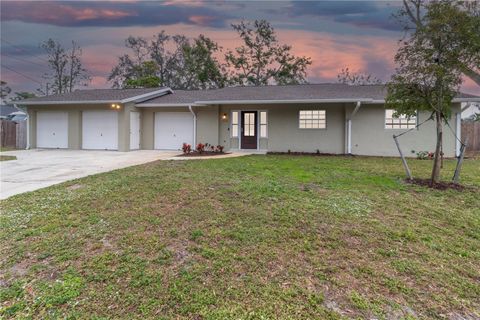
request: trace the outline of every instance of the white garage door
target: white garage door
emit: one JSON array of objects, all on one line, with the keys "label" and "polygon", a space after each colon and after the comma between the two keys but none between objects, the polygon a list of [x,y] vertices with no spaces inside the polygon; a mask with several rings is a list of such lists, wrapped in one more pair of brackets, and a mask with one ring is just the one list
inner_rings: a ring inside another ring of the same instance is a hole
[{"label": "white garage door", "polygon": [[155,112],[155,149],[176,150],[181,149],[183,143],[193,144],[193,117],[191,113],[185,112]]},{"label": "white garage door", "polygon": [[37,113],[37,148],[68,148],[68,112],[48,111],[41,111]]},{"label": "white garage door", "polygon": [[82,116],[82,148],[85,149],[114,150],[118,150],[118,113],[114,111],[83,111]]}]

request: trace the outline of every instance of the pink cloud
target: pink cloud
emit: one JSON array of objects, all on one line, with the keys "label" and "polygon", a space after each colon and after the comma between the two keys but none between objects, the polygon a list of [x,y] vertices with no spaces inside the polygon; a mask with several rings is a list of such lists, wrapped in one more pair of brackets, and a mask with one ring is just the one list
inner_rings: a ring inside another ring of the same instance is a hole
[{"label": "pink cloud", "polygon": [[7,5],[3,10],[2,18],[8,20],[20,20],[29,19],[33,22],[42,23],[61,23],[71,21],[85,21],[98,19],[113,20],[137,15],[133,11],[119,10],[108,8],[77,8],[67,4],[51,2],[44,3],[40,2],[14,2],[5,4]]},{"label": "pink cloud", "polygon": [[189,16],[189,21],[190,21],[196,25],[203,26],[207,26],[211,24],[216,18],[217,17],[203,16],[199,15]]},{"label": "pink cloud", "polygon": [[[393,72],[394,68],[393,59],[397,44],[396,39],[381,37],[364,37],[360,39],[351,35],[333,35],[326,33],[322,33],[306,31],[277,29],[280,42],[292,45],[293,54],[311,57],[313,62],[308,71],[308,77],[314,82],[325,81],[336,82],[338,74],[342,68],[347,67],[354,72],[376,72],[368,69],[373,62],[381,61],[387,71]],[[87,67],[93,74],[106,78],[117,61],[117,57],[129,51],[125,47],[103,44],[84,47],[84,60]],[[203,29],[205,34],[220,44],[224,50],[231,49],[242,44],[233,30]],[[162,28],[169,34],[183,34],[190,38],[197,37],[200,33],[197,27],[184,24],[176,24]],[[151,28],[130,28],[130,33],[136,36],[151,37],[159,30]],[[122,38],[123,32],[120,36],[114,29],[109,36]],[[374,75],[386,80],[390,77],[383,73]],[[101,85],[100,81],[95,85]]]}]

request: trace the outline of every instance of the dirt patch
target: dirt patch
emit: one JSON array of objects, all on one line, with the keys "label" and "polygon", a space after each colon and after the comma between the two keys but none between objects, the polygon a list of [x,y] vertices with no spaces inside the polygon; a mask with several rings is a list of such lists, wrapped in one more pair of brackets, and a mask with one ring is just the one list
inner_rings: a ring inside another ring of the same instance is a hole
[{"label": "dirt patch", "polygon": [[68,186],[67,189],[68,190],[72,191],[75,190],[79,189],[84,187],[84,185],[80,184],[75,184]]},{"label": "dirt patch", "polygon": [[409,184],[413,184],[421,186],[427,187],[438,190],[446,190],[451,189],[459,191],[463,191],[468,188],[465,187],[465,186],[451,182],[442,182],[431,184],[431,183],[430,179],[423,179],[415,178],[411,180],[407,179],[404,181]]},{"label": "dirt patch", "polygon": [[176,156],[179,157],[198,157],[211,156],[215,156],[226,155],[230,153],[220,152],[205,151],[201,153],[195,151],[193,152],[187,153]]}]

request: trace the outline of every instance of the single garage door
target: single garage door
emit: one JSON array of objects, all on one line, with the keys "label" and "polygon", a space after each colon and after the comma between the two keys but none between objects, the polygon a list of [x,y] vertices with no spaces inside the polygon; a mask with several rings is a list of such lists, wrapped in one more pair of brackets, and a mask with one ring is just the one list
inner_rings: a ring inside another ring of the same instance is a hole
[{"label": "single garage door", "polygon": [[114,111],[82,111],[82,148],[85,149],[112,150],[118,150],[118,113]]},{"label": "single garage door", "polygon": [[52,111],[38,111],[37,114],[37,148],[68,148],[68,112]]},{"label": "single garage door", "polygon": [[191,113],[187,112],[156,112],[155,115],[155,149],[176,150],[181,149],[183,143],[193,144],[193,117]]}]

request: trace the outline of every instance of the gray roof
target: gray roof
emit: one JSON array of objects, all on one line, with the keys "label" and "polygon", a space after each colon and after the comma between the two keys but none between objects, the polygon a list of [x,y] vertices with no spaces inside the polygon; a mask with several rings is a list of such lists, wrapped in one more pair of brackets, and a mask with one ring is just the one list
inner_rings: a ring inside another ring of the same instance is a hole
[{"label": "gray roof", "polygon": [[77,90],[73,92],[55,95],[36,97],[15,102],[20,105],[25,104],[36,104],[54,102],[62,103],[63,102],[71,103],[76,102],[106,102],[104,103],[113,102],[121,102],[122,100],[134,98],[161,90],[166,90],[166,87],[159,87],[155,88],[125,89],[95,89]]},{"label": "gray roof", "polygon": [[[100,89],[80,90],[64,94],[32,98],[16,102],[18,105],[41,104],[103,103],[124,103],[130,101],[135,101],[137,106],[172,105],[207,104],[246,103],[261,102],[259,103],[278,102],[325,101],[339,102],[362,101],[384,101],[387,91],[385,85],[351,85],[335,83],[326,83],[322,84],[280,85],[261,86],[257,87],[250,86],[242,87],[228,87],[219,89],[203,90],[174,90],[172,94],[170,89],[166,87],[134,89]],[[469,94],[460,93],[457,97],[461,99],[480,98]]]},{"label": "gray roof", "polygon": [[[265,102],[272,101],[299,101],[303,100],[344,101],[381,101],[385,99],[387,91],[385,85],[352,85],[333,83],[327,83],[323,84],[282,85],[276,86],[275,85],[254,87],[230,87],[218,89],[204,90],[176,90],[172,93],[136,104],[139,106],[147,106],[156,104],[163,105],[173,105],[177,104],[181,105],[199,103],[219,103],[253,101]],[[467,94],[461,93],[456,98],[479,98],[479,97]]]}]

